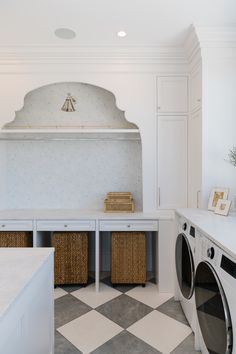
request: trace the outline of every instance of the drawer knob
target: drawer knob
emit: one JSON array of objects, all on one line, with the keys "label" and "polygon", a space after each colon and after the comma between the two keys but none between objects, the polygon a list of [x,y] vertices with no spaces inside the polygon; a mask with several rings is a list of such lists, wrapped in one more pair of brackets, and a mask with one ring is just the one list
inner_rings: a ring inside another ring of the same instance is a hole
[{"label": "drawer knob", "polygon": [[132,226],[129,224],[126,226],[129,228]]},{"label": "drawer knob", "polygon": [[5,224],[0,225],[3,227],[5,227]]},{"label": "drawer knob", "polygon": [[64,225],[65,229],[68,225],[66,224]]}]

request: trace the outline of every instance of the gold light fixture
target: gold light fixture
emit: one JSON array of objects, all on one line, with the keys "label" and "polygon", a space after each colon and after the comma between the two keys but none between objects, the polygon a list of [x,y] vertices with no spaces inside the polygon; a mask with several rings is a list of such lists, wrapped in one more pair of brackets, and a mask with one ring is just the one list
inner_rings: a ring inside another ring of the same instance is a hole
[{"label": "gold light fixture", "polygon": [[70,93],[68,93],[64,103],[61,109],[63,111],[68,112],[72,112],[76,111],[75,107],[76,101],[74,97],[72,97]]}]

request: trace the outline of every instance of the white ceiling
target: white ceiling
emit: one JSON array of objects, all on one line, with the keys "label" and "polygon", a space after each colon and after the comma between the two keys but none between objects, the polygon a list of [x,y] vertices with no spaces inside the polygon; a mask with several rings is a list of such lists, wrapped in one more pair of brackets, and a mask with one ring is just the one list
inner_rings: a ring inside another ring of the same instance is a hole
[{"label": "white ceiling", "polygon": [[[138,46],[181,45],[191,24],[202,26],[229,26],[236,25],[236,0],[109,0],[0,0],[0,46],[23,45],[41,45],[58,46],[62,45],[77,46]],[[67,40],[59,39],[53,34],[56,28],[65,27],[73,29],[77,34],[75,39]],[[124,38],[117,38],[116,32],[124,29],[129,34]]]}]

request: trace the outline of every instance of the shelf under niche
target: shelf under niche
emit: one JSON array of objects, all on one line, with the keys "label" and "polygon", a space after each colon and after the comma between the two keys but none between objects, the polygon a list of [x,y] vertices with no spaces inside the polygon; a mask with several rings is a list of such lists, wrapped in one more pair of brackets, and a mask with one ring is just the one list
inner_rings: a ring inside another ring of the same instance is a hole
[{"label": "shelf under niche", "polygon": [[45,141],[54,140],[58,141],[62,140],[127,140],[140,140],[140,134],[138,129],[88,129],[84,128],[82,129],[47,129],[41,130],[43,129],[12,130],[2,129],[0,133],[0,141]]}]

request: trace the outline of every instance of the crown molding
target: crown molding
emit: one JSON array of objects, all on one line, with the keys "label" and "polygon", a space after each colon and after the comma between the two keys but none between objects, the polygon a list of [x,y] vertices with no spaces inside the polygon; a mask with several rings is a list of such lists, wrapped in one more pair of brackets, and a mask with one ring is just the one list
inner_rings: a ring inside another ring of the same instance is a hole
[{"label": "crown molding", "polygon": [[104,64],[108,63],[117,64],[129,64],[133,63],[140,64],[159,64],[168,63],[187,64],[187,59],[184,50],[180,47],[116,47],[83,47],[61,46],[48,47],[42,46],[0,46],[0,65],[19,64],[67,64],[98,64],[96,63]]},{"label": "crown molding", "polygon": [[203,50],[208,49],[236,49],[236,26],[226,27],[203,27],[191,25],[187,36],[184,45],[184,47],[189,63],[201,59],[202,54]]}]

